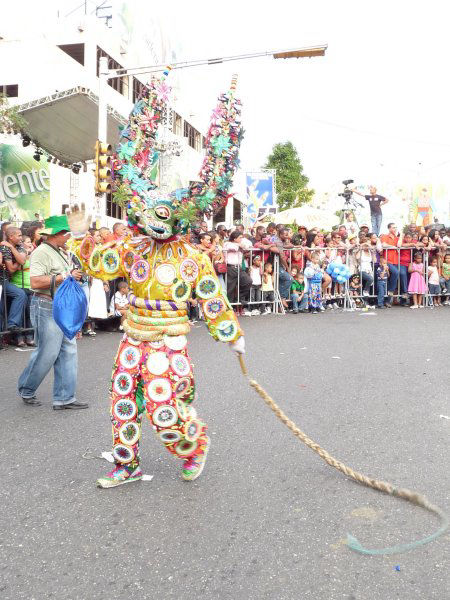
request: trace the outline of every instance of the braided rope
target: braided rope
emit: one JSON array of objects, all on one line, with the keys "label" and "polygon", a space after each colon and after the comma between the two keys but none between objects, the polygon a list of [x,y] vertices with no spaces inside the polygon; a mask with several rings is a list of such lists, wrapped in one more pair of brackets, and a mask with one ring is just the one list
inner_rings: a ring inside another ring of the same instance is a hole
[{"label": "braided rope", "polygon": [[365,549],[357,539],[348,534],[347,543],[350,548],[361,553],[375,555],[392,554],[409,550],[432,541],[444,533],[449,525],[448,518],[440,508],[433,504],[423,495],[405,488],[396,488],[391,483],[371,478],[355,470],[333,457],[324,449],[310,438],[291,420],[285,414],[259,383],[249,377],[247,369],[242,354],[238,354],[239,361],[242,372],[249,381],[250,385],[264,401],[284,425],[301,441],[320,456],[325,462],[359,483],[387,494],[406,500],[435,514],[441,519],[442,525],[436,532],[418,541],[382,549]]}]

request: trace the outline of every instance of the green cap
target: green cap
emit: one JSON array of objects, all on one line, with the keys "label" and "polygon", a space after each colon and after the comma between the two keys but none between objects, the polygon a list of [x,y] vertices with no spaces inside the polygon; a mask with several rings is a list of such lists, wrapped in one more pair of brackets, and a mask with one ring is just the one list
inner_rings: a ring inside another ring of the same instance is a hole
[{"label": "green cap", "polygon": [[45,229],[41,230],[41,233],[48,235],[54,235],[63,231],[70,231],[68,220],[66,215],[55,215],[48,217],[45,221]]}]

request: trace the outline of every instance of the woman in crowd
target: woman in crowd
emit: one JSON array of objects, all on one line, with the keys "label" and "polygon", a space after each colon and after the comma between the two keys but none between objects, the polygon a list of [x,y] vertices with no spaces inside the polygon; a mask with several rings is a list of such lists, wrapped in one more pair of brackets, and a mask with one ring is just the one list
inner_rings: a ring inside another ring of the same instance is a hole
[{"label": "woman in crowd", "polygon": [[[317,232],[317,228],[313,228],[308,234],[306,238],[306,248],[304,253],[307,266],[311,262],[311,258],[313,251],[317,253],[319,260],[319,264],[325,267],[328,261],[326,251],[322,249],[325,244],[324,241],[324,234]],[[332,281],[331,277],[325,272],[323,272],[322,285],[322,295],[325,300],[329,300],[331,298],[329,291]]]},{"label": "woman in crowd", "polygon": [[228,241],[224,243],[223,249],[227,265],[227,294],[230,301],[236,300],[242,304],[248,299],[252,281],[250,276],[242,269],[243,259],[243,251],[242,242],[243,236],[239,230],[235,230],[230,235]]},{"label": "woman in crowd", "polygon": [[358,268],[361,275],[362,287],[362,292],[363,296],[370,296],[370,289],[374,280],[373,274],[374,270],[374,256],[372,248],[371,241],[367,239],[365,235],[360,238],[360,245],[357,254]]}]

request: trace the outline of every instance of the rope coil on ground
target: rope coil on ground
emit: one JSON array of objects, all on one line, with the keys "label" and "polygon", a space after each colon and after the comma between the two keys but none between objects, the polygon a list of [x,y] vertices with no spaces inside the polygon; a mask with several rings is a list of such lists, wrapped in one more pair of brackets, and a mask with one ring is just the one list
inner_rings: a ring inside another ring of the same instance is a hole
[{"label": "rope coil on ground", "polygon": [[242,354],[238,354],[239,361],[242,372],[248,380],[250,385],[275,414],[280,421],[301,441],[320,456],[325,462],[359,483],[387,494],[406,500],[423,508],[435,514],[441,519],[442,525],[436,532],[420,540],[406,544],[399,545],[382,549],[368,549],[363,547],[357,539],[348,534],[347,543],[351,549],[364,554],[375,555],[392,554],[407,551],[432,541],[444,533],[449,525],[448,517],[440,508],[434,505],[424,496],[416,492],[403,488],[396,488],[390,483],[380,480],[370,478],[346,465],[332,456],[318,444],[311,439],[291,420],[285,414],[258,382],[250,378]]}]

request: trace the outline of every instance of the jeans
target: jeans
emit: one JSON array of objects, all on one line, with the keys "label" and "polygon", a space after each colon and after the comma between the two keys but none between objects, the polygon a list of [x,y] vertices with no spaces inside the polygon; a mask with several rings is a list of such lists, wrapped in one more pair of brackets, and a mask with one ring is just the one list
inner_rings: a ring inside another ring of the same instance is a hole
[{"label": "jeans", "polygon": [[281,298],[285,299],[289,299],[290,287],[293,280],[292,276],[280,265],[279,268],[279,291]]},{"label": "jeans", "polygon": [[379,306],[383,306],[384,302],[384,297],[386,296],[387,286],[385,278],[384,280],[378,279],[377,284],[377,305]]},{"label": "jeans", "polygon": [[370,288],[373,282],[373,277],[370,273],[363,271],[361,271],[361,276],[363,287],[363,291],[365,292],[369,292],[370,294]]},{"label": "jeans", "polygon": [[300,305],[299,303],[299,299],[300,297],[298,293],[292,292],[291,297],[293,305],[293,309],[294,311],[303,310],[307,310],[308,306],[308,300],[307,295],[304,294],[300,301]]},{"label": "jeans", "polygon": [[8,312],[6,327],[8,330],[11,326],[22,327],[23,321],[24,310],[27,300],[26,294],[24,290],[6,280],[4,281],[4,292],[6,293],[6,297],[11,299],[10,308]]},{"label": "jeans", "polygon": [[405,295],[408,291],[408,266],[404,265],[400,265],[399,278],[400,276],[400,293]]},{"label": "jeans", "polygon": [[380,232],[382,220],[382,213],[371,213],[371,217],[372,233],[376,233],[378,237]]},{"label": "jeans", "polygon": [[[390,273],[388,280],[388,284],[387,286],[388,292],[396,292],[399,275],[399,271],[398,266],[390,263],[388,263],[388,265]],[[390,301],[392,304],[392,297]]]},{"label": "jeans", "polygon": [[41,297],[34,296],[31,302],[31,319],[35,332],[35,342],[37,346],[32,354],[28,365],[19,377],[18,386],[19,395],[23,398],[33,398],[39,386],[52,367],[54,368],[53,405],[63,405],[73,403],[76,399],[75,394],[77,379],[77,348],[75,338],[71,340],[65,337],[62,331],[53,319],[52,308],[52,301]]}]

